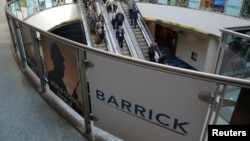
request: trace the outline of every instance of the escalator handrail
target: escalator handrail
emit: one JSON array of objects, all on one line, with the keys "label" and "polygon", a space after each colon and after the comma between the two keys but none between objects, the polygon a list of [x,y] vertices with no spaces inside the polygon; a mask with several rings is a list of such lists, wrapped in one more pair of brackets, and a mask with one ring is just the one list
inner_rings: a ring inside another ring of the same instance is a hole
[{"label": "escalator handrail", "polygon": [[105,35],[106,45],[108,49],[108,51],[113,53],[117,54],[120,52],[116,53],[118,52],[114,49],[113,45],[114,47],[112,40],[110,40],[111,38],[110,32],[106,32],[110,30],[109,29],[108,24],[106,24],[107,20],[107,19],[103,13],[103,8],[100,3],[96,1],[95,3],[97,12],[98,13],[97,15],[103,15],[103,16],[104,20],[104,26],[106,31],[105,30]]},{"label": "escalator handrail", "polygon": [[[128,21],[126,16],[124,16],[123,28],[125,33],[124,35],[129,49],[131,54],[133,57],[138,59],[145,60],[145,58],[139,45],[138,41],[137,41],[135,36]],[[123,7],[122,7],[120,2],[118,1],[116,1],[116,4],[119,10],[125,15],[125,13]]]},{"label": "escalator handrail", "polygon": [[159,56],[161,56],[161,52],[157,44],[154,40],[154,39],[151,34],[150,30],[149,30],[147,25],[143,19],[142,17],[143,17],[140,12],[139,8],[137,7],[136,2],[135,2],[134,6],[138,9],[139,13],[137,14],[141,15],[139,17],[141,18],[138,18],[138,24],[142,30],[144,36],[147,42],[148,46],[152,45],[152,44],[156,45],[155,48],[156,53],[155,54],[156,59],[158,60]]},{"label": "escalator handrail", "polygon": [[110,25],[112,25],[110,21],[109,16],[106,9],[103,4],[99,4],[102,2],[96,2],[101,11],[100,10],[100,15],[101,13],[104,19],[104,23],[106,30],[106,31],[105,35],[109,36],[105,38],[109,41],[109,45],[111,45],[112,51],[113,53],[121,55],[122,54],[117,40],[115,34],[113,27]]},{"label": "escalator handrail", "polygon": [[79,12],[81,18],[82,26],[83,33],[85,34],[86,41],[88,46],[92,47],[93,45],[90,32],[89,27],[87,21],[86,15],[84,14],[84,10],[87,10],[83,8],[85,8],[85,7],[84,3],[81,1],[77,1],[77,4]]},{"label": "escalator handrail", "polygon": [[155,43],[151,35],[151,33],[148,33],[147,30],[147,26],[145,26],[145,24],[143,20],[144,19],[138,18],[138,20],[137,20],[139,28],[140,28],[143,35],[145,39],[148,46],[149,47],[151,47],[151,45],[154,45],[155,51],[155,59],[158,60],[160,55],[160,51],[157,45],[157,43]]}]

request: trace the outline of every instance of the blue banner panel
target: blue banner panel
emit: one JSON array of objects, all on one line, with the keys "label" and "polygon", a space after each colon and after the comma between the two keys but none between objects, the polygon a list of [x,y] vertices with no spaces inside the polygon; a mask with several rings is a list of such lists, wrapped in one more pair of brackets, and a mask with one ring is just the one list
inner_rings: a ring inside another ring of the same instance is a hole
[{"label": "blue banner panel", "polygon": [[213,11],[219,12],[223,13],[224,12],[225,2],[227,0],[214,0]]}]

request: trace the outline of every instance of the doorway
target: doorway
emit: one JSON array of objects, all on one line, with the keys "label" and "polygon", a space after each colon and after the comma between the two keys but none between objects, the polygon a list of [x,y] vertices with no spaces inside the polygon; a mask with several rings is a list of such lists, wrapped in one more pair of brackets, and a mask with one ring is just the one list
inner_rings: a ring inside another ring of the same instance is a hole
[{"label": "doorway", "polygon": [[155,31],[156,29],[155,36],[156,42],[157,42],[160,49],[160,50],[164,50],[166,49],[170,51],[171,55],[175,56],[177,44],[178,36],[178,32],[171,29],[163,26],[161,25],[156,24],[156,28]]}]

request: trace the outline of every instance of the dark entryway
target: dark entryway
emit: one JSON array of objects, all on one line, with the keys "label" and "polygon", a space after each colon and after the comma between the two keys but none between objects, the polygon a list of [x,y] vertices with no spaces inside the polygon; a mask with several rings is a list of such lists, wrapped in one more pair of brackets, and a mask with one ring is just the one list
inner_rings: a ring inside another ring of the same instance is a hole
[{"label": "dark entryway", "polygon": [[161,25],[158,25],[157,23],[156,28],[155,37],[159,47],[160,47],[160,49],[164,50],[164,48],[166,48],[170,49],[171,53],[171,55],[174,55],[175,57],[177,43],[178,37],[178,32],[170,29]]}]

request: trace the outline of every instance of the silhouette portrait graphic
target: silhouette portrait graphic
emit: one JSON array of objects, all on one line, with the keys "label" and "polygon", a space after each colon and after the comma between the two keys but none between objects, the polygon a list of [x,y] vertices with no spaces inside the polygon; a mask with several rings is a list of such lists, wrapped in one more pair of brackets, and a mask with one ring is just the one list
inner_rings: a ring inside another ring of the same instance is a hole
[{"label": "silhouette portrait graphic", "polygon": [[59,48],[56,43],[52,43],[50,48],[51,58],[54,67],[53,70],[52,70],[48,72],[48,76],[49,88],[56,94],[61,98],[67,103],[71,102],[70,101],[69,95],[68,95],[66,86],[63,80],[64,76],[64,68],[65,70],[64,61],[64,57],[63,57]]},{"label": "silhouette portrait graphic", "polygon": [[77,89],[79,84],[79,80],[77,83],[73,91],[72,96],[70,95],[66,86],[64,82],[65,66],[64,64],[65,60],[61,53],[60,49],[56,43],[52,43],[50,47],[50,55],[53,65],[53,69],[48,72],[48,80],[49,88],[64,101],[69,105],[77,112],[80,114],[82,114],[82,110],[77,106],[78,104],[78,98]]}]

